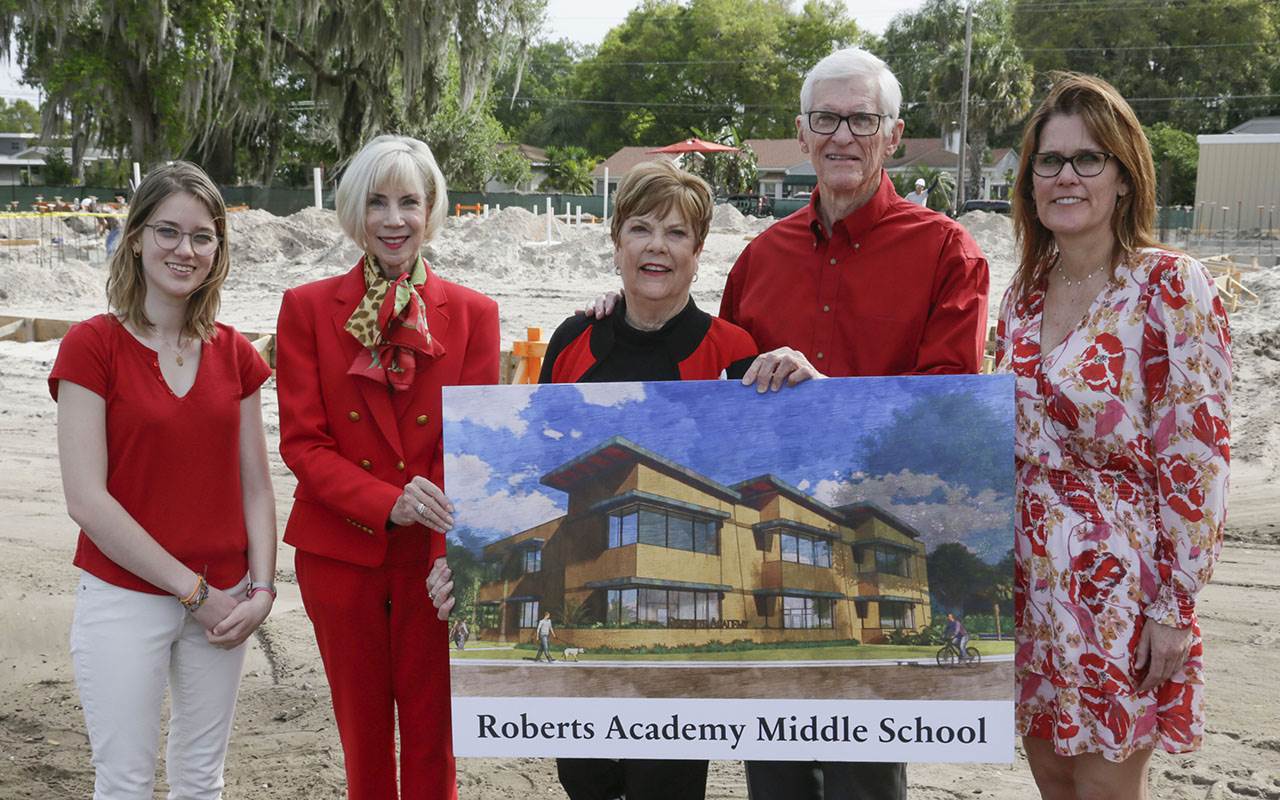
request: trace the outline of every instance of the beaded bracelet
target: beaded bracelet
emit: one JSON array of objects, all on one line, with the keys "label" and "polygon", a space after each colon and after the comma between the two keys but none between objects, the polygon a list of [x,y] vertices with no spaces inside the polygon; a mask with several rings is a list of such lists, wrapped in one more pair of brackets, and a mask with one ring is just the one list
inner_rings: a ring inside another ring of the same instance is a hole
[{"label": "beaded bracelet", "polygon": [[257,592],[268,592],[274,601],[277,597],[277,591],[271,583],[251,581],[245,598],[252,598]]},{"label": "beaded bracelet", "polygon": [[203,574],[197,573],[197,582],[191,593],[179,601],[189,613],[195,613],[203,604],[207,600],[209,592],[209,586]]}]

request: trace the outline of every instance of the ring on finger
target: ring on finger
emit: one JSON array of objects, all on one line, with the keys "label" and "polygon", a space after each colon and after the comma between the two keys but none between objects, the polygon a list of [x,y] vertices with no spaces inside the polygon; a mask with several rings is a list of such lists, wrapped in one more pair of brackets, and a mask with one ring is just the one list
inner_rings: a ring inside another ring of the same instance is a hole
[{"label": "ring on finger", "polygon": [[416,507],[416,511],[419,516],[425,516],[426,512],[426,508],[425,503],[419,502]]}]

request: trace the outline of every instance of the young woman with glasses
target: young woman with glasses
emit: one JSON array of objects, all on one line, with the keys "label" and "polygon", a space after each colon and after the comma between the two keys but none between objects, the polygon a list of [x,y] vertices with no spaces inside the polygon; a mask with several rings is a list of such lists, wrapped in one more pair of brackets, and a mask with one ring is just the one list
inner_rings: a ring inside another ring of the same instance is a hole
[{"label": "young woman with glasses", "polygon": [[1229,458],[1228,427],[1232,367],[1227,319],[1210,276],[1199,262],[1154,241],[1155,177],[1149,145],[1131,108],[1110,84],[1094,77],[1070,74],[1060,78],[1026,126],[1012,209],[1023,260],[999,313],[997,365],[1016,376],[1017,503],[1015,610],[1018,641],[1018,727],[1043,798],[1146,798],[1147,763],[1155,746],[1177,754],[1198,749],[1204,731],[1202,646],[1195,605],[1220,550],[1225,515]]},{"label": "young woman with glasses", "polygon": [[58,447],[68,513],[81,527],[74,563],[82,569],[71,633],[71,653],[95,767],[95,798],[152,798],[163,699],[167,685],[172,699],[165,765],[171,798],[221,797],[223,772],[246,641],[270,612],[274,598],[275,514],[258,391],[271,370],[247,338],[215,320],[229,264],[225,206],[217,189],[198,166],[177,162],[155,169],[140,183],[124,227],[123,243],[110,260],[107,293],[111,311],[75,325],[63,339],[48,384],[58,407]]}]

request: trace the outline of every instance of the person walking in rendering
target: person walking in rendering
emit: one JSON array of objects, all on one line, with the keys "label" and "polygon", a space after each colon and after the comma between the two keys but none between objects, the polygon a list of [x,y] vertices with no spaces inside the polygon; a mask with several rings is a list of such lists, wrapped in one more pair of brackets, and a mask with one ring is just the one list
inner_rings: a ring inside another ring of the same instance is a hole
[{"label": "person walking in rendering", "polygon": [[537,663],[544,655],[548,664],[556,661],[551,655],[550,641],[554,638],[558,639],[553,626],[549,610],[537,624],[535,633],[538,643],[538,650],[533,659]]},{"label": "person walking in rendering", "polygon": [[1132,109],[1113,87],[1095,76],[1061,75],[1025,126],[1013,208],[1022,261],[1000,307],[996,369],[1015,375],[1016,537],[1017,727],[1043,798],[1079,797],[1145,799],[1149,761],[1156,746],[1175,754],[1199,749],[1205,730],[1203,649],[1197,617],[1197,597],[1211,576],[1223,539],[1230,457],[1229,428],[1232,369],[1228,321],[1211,276],[1198,261],[1155,242],[1156,177],[1149,144]]},{"label": "person walking in rendering", "polygon": [[[330,685],[351,800],[450,800],[457,796],[451,734],[447,627],[433,613],[423,585],[431,562],[445,553],[444,533],[452,527],[452,506],[443,492],[441,386],[497,383],[499,333],[496,302],[435,275],[419,251],[443,226],[447,199],[444,179],[428,146],[412,137],[377,136],[354,156],[340,180],[336,198],[339,223],[364,254],[348,272],[285,292],[278,322],[277,380],[280,408],[282,456],[299,481],[284,540],[296,547],[297,579]],[[399,775],[396,766],[396,723],[400,742]]]},{"label": "person walking in rendering", "polygon": [[225,203],[216,187],[198,166],[180,161],[154,168],[139,184],[124,228],[122,245],[109,260],[107,290],[110,311],[74,325],[62,340],[48,383],[57,405],[58,450],[68,513],[81,528],[74,561],[81,570],[70,639],[72,661],[92,754],[95,799],[148,800],[152,799],[165,691],[170,690],[170,712],[165,762],[170,797],[214,800],[222,796],[224,767],[247,640],[273,609],[276,547],[275,507],[260,406],[260,386],[271,376],[270,368],[246,337],[215,319],[230,262]]},{"label": "person walking in rendering", "polygon": [[470,634],[470,632],[465,619],[460,618],[454,624],[451,631],[451,637],[455,644],[456,650],[463,651]]}]

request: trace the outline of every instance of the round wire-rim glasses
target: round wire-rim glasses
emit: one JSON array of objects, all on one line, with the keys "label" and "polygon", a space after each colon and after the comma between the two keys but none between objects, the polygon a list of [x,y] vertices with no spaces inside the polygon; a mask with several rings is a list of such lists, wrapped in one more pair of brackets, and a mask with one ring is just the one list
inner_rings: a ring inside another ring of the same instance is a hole
[{"label": "round wire-rim glasses", "polygon": [[841,123],[845,124],[852,135],[863,137],[875,135],[880,130],[883,120],[891,116],[869,112],[857,112],[847,115],[842,115],[827,111],[809,111],[806,116],[810,130],[821,135],[832,135],[836,133]]},{"label": "round wire-rim glasses", "polygon": [[1069,157],[1055,152],[1037,152],[1032,154],[1031,167],[1035,175],[1046,178],[1057,177],[1067,164],[1071,164],[1073,170],[1078,177],[1093,177],[1102,173],[1109,159],[1114,158],[1114,154],[1103,151],[1083,151]]},{"label": "round wire-rim glasses", "polygon": [[195,255],[203,257],[213,255],[217,250],[219,243],[219,237],[215,234],[205,231],[185,232],[174,226],[162,223],[154,224],[147,223],[142,226],[151,229],[156,246],[163,250],[168,251],[176,250],[180,245],[184,237],[189,238],[192,251]]}]

